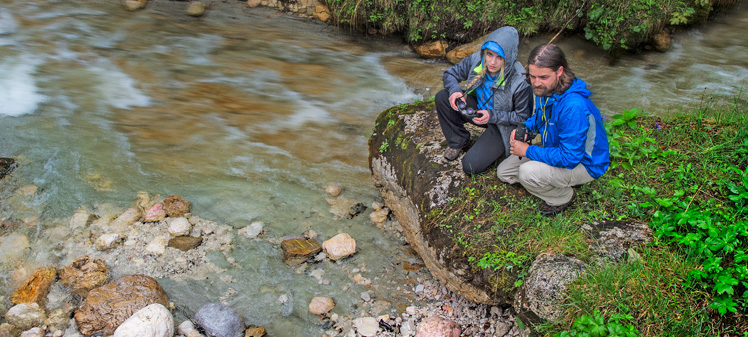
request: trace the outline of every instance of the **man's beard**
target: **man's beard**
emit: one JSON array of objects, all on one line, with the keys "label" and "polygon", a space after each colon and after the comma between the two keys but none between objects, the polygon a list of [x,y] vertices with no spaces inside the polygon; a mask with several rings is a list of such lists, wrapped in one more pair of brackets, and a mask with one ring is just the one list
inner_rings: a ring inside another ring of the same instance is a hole
[{"label": "man's beard", "polygon": [[555,81],[557,82],[553,85],[549,87],[543,86],[534,86],[532,87],[534,95],[536,96],[543,97],[552,96],[555,92],[556,94],[557,90],[560,86],[560,81]]}]

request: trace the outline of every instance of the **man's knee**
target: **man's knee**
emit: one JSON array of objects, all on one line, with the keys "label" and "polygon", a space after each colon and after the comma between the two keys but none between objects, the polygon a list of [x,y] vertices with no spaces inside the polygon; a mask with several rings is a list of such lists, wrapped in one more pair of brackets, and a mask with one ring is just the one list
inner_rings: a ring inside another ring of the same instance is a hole
[{"label": "man's knee", "polygon": [[518,177],[519,181],[524,185],[528,185],[534,187],[540,187],[549,185],[550,178],[549,173],[542,163],[531,161],[521,165],[519,168]]}]

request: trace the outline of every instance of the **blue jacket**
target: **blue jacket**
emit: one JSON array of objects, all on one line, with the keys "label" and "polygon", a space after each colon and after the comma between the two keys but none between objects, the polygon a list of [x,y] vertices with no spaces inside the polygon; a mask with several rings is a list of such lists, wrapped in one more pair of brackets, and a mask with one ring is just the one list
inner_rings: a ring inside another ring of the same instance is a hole
[{"label": "blue jacket", "polygon": [[595,106],[589,98],[591,93],[586,87],[586,83],[579,79],[575,79],[571,86],[563,94],[555,94],[550,97],[536,97],[535,107],[535,114],[524,123],[528,129],[538,130],[543,146],[533,145],[527,149],[526,155],[529,159],[542,162],[555,167],[572,169],[581,163],[595,180],[605,173],[610,163],[608,141],[599,110]]}]

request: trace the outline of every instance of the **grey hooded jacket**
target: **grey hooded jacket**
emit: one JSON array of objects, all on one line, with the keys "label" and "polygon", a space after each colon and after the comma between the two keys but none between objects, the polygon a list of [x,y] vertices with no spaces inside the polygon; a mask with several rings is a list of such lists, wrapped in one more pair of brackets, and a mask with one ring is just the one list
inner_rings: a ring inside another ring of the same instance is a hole
[{"label": "grey hooded jacket", "polygon": [[[509,154],[509,138],[516,125],[523,122],[530,116],[532,111],[533,99],[531,87],[525,80],[524,69],[517,59],[517,52],[519,40],[517,29],[508,26],[497,29],[488,36],[484,42],[493,41],[501,46],[505,55],[505,77],[504,85],[500,86],[498,80],[494,82],[493,109],[489,110],[489,123],[496,124],[504,140],[505,156]],[[444,72],[443,81],[445,89],[451,94],[462,90],[460,82],[465,81],[468,85],[480,71],[483,51],[479,50]],[[469,93],[482,84],[482,79],[470,88],[466,88],[464,92]]]}]

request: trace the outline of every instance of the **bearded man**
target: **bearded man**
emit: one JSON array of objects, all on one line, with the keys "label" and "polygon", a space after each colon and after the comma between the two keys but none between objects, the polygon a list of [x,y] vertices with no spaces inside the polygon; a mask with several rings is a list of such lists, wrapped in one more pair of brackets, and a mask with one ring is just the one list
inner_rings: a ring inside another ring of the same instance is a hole
[{"label": "bearded man", "polygon": [[561,212],[574,202],[576,196],[572,186],[584,184],[601,177],[606,171],[610,163],[608,141],[599,111],[589,98],[591,93],[586,87],[586,83],[576,77],[569,67],[564,53],[558,46],[551,44],[543,44],[533,49],[528,58],[529,79],[535,96],[535,112],[525,123],[527,130],[537,131],[541,138],[540,144],[530,145],[525,141],[515,140],[515,129],[510,136],[510,155],[497,167],[497,174],[500,180],[512,184],[518,182],[529,192],[543,200],[539,213],[548,216],[553,216]]}]

